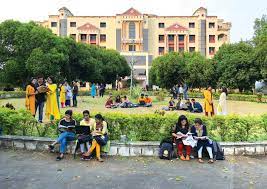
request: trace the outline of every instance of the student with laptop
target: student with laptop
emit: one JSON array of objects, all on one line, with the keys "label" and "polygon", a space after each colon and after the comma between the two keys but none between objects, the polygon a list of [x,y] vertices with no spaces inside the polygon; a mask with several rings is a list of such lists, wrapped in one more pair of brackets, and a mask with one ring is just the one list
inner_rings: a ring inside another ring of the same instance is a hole
[{"label": "student with laptop", "polygon": [[61,119],[59,123],[58,128],[61,133],[56,141],[49,145],[49,148],[51,151],[55,149],[54,148],[56,144],[60,144],[60,155],[55,159],[58,161],[62,160],[64,157],[64,153],[66,152],[67,142],[67,141],[71,141],[75,140],[75,128],[76,122],[73,118],[72,116],[73,114],[72,110],[67,110],[63,119]]},{"label": "student with laptop", "polygon": [[90,138],[90,132],[92,131],[93,127],[95,124],[95,119],[91,118],[90,116],[90,112],[88,110],[84,110],[83,113],[83,120],[80,121],[80,126],[85,126],[89,127],[88,133],[85,133],[78,135],[78,139],[80,144],[80,149],[82,153],[82,154],[86,152],[85,147],[85,143],[88,151],[90,148],[90,141],[86,139]]}]

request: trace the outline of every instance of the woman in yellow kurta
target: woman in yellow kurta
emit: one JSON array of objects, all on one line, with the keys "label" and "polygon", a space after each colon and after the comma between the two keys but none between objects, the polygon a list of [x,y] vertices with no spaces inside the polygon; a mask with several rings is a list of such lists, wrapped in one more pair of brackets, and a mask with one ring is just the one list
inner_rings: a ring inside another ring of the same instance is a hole
[{"label": "woman in yellow kurta", "polygon": [[37,80],[33,79],[31,80],[31,84],[27,85],[26,90],[26,99],[25,103],[26,109],[30,111],[33,116],[35,117],[36,110],[35,109],[35,93],[36,95],[34,84],[35,86],[36,81]]},{"label": "woman in yellow kurta", "polygon": [[204,107],[205,115],[208,116],[209,114],[209,112],[212,117],[214,114],[213,100],[212,97],[212,89],[213,88],[209,87],[204,91]]},{"label": "woman in yellow kurta", "polygon": [[67,90],[66,92],[65,81],[60,87],[60,99],[61,107],[64,108],[65,107],[66,95]]},{"label": "woman in yellow kurta", "polygon": [[56,120],[60,119],[60,114],[58,105],[57,100],[57,85],[52,83],[54,82],[52,80],[49,76],[47,79],[47,83],[48,90],[47,95],[46,110],[46,114],[47,118],[51,120],[52,122],[55,118]]}]

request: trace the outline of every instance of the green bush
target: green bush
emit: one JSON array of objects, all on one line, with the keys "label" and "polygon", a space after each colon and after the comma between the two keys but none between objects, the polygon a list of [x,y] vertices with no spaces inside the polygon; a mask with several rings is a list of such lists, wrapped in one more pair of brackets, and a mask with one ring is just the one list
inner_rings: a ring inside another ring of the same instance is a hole
[{"label": "green bush", "polygon": [[9,92],[4,91],[0,91],[0,99],[13,98],[25,98],[26,95],[25,91],[7,91]]},{"label": "green bush", "polygon": [[[108,123],[109,127],[109,135],[112,140],[119,140],[121,135],[127,135],[128,138],[133,141],[159,141],[163,138],[171,135],[171,131],[179,116],[175,113],[162,115],[158,114],[148,114],[138,115],[118,113],[104,113],[104,117]],[[209,136],[213,139],[219,141],[259,141],[267,139],[267,114],[260,116],[240,116],[236,115],[222,116],[216,116],[212,118],[203,116],[198,114],[193,115],[189,113],[187,116],[192,126],[195,117],[200,117],[207,127]],[[57,135],[57,123],[50,125],[38,124],[34,118],[27,111],[23,110],[16,111],[5,108],[0,108],[0,125],[3,129],[3,134],[18,135],[45,136],[55,138]],[[77,120],[82,120],[82,114],[74,114],[74,118]]]}]

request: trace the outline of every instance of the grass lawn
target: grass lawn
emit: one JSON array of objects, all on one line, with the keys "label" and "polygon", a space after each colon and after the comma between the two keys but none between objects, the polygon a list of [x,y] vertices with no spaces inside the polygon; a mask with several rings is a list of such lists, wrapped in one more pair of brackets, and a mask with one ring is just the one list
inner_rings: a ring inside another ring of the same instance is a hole
[{"label": "grass lawn", "polygon": [[[168,105],[168,102],[169,98],[167,98],[163,101],[162,102],[158,102],[155,98],[156,97],[152,97],[153,101],[153,107],[147,108],[142,107],[127,109],[120,108],[114,109],[108,109],[104,107],[105,102],[108,96],[104,96],[104,98],[96,97],[97,98],[88,97],[82,96],[84,97],[78,97],[78,108],[71,108],[75,112],[81,112],[86,109],[88,109],[92,112],[96,113],[100,112],[120,112],[130,114],[135,114],[152,113],[156,110],[161,110],[162,108],[163,107]],[[227,101],[228,109],[229,114],[233,114],[246,115],[250,114],[253,115],[259,115],[265,113],[267,113],[267,104],[253,102],[237,101]],[[19,98],[21,99],[4,99],[0,100],[0,106],[2,106],[9,102],[13,104],[14,105],[16,109],[20,109],[25,108],[25,99]],[[203,99],[198,99],[196,100],[203,104]],[[181,114],[185,111],[175,111],[179,114]],[[215,104],[216,108],[218,103],[218,102],[216,99]],[[60,110],[63,112],[67,109],[65,108]],[[132,100],[133,103],[136,103],[136,100]]]}]

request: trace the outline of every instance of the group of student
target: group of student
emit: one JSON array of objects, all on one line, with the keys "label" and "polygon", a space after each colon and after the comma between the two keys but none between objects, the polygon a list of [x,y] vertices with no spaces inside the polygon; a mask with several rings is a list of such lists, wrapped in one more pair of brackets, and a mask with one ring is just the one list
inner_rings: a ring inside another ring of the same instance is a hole
[{"label": "group of student", "polygon": [[[106,145],[108,141],[108,132],[107,123],[101,114],[96,114],[94,118],[90,117],[90,112],[87,110],[83,111],[83,118],[78,125],[78,123],[73,117],[73,113],[72,110],[67,110],[64,117],[60,121],[58,127],[60,134],[56,141],[49,145],[49,150],[52,151],[54,150],[56,144],[60,144],[59,151],[59,156],[55,159],[58,161],[62,160],[66,151],[67,146],[67,142],[72,141],[78,139],[79,144],[82,155],[82,160],[87,160],[91,159],[94,151],[95,151],[96,157],[99,162],[103,162],[103,160],[100,153],[101,147]],[[76,129],[79,124],[80,127],[89,127],[89,133],[83,133],[76,135]]]},{"label": "group of student", "polygon": [[179,98],[183,99],[183,97],[186,101],[188,98],[188,87],[186,83],[182,84],[177,84],[173,86],[170,90],[171,93],[174,99],[178,99]]},{"label": "group of student", "polygon": [[192,146],[185,143],[184,140],[188,138],[188,137],[192,137],[195,141],[196,142],[196,146],[194,146],[197,152],[198,160],[201,164],[202,162],[203,164],[202,153],[204,147],[207,151],[209,155],[209,163],[213,163],[214,162],[213,157],[212,146],[212,141],[209,139],[206,126],[205,126],[200,118],[196,118],[194,121],[194,125],[190,127],[189,122],[186,116],[185,115],[181,115],[172,130],[172,138],[171,145],[174,141],[177,147],[177,157],[183,161],[189,161],[191,156]]},{"label": "group of student", "polygon": [[105,107],[108,108],[119,108],[117,107],[123,108],[127,108],[144,107],[151,107],[152,105],[152,100],[148,95],[144,95],[143,92],[138,99],[138,104],[134,104],[126,97],[128,96],[123,96],[122,99],[120,95],[117,95],[114,101],[113,99],[113,95],[111,94],[109,94],[109,96],[105,104]]},{"label": "group of student", "polygon": [[72,82],[72,86],[69,85],[67,81],[65,81],[59,85],[60,95],[60,100],[61,108],[70,107],[71,105],[71,98],[73,101],[73,107],[77,107],[77,99],[78,91],[78,87],[76,82]]},{"label": "group of student", "polygon": [[164,107],[163,110],[169,111],[178,110],[183,110],[195,113],[201,113],[203,112],[203,108],[202,108],[201,104],[194,99],[188,99],[184,102],[179,98],[176,103],[175,100],[172,96],[168,103],[168,107]]}]

